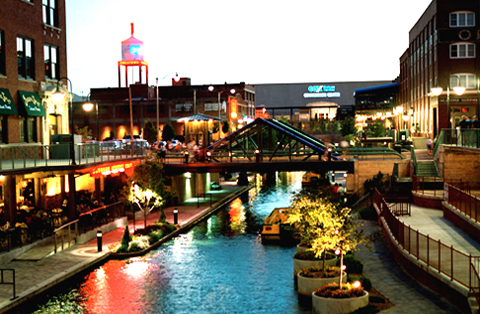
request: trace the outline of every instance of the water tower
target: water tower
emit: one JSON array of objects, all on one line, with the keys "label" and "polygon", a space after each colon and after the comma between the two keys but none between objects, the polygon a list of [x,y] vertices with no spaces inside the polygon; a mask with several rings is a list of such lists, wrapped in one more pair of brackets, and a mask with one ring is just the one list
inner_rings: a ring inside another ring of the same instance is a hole
[{"label": "water tower", "polygon": [[129,87],[128,80],[128,67],[138,67],[139,84],[142,84],[142,67],[146,67],[145,76],[145,81],[148,86],[148,63],[144,61],[143,56],[143,41],[137,39],[133,37],[134,31],[134,27],[132,22],[131,24],[131,37],[126,40],[122,41],[121,45],[122,49],[122,60],[118,62],[118,79],[119,87],[121,87],[121,66],[125,66],[125,87]]}]

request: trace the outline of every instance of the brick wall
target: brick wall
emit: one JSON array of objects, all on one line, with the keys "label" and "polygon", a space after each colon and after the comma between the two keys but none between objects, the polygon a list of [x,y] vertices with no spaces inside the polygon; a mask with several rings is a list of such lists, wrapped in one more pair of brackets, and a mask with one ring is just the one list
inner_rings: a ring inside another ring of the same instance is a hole
[{"label": "brick wall", "polygon": [[471,149],[459,147],[451,147],[445,146],[444,148],[443,157],[439,159],[443,161],[443,177],[448,180],[454,179],[455,180],[461,180],[465,182],[469,182],[471,188],[480,188],[480,151],[477,149]]}]

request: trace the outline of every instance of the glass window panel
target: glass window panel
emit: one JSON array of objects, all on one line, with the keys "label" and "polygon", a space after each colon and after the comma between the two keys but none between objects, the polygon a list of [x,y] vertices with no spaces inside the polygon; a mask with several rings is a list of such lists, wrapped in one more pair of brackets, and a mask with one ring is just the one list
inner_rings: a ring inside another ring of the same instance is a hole
[{"label": "glass window panel", "polygon": [[465,14],[459,14],[458,21],[458,25],[461,26],[465,26],[466,21],[465,16]]},{"label": "glass window panel", "polygon": [[457,15],[455,14],[451,14],[450,17],[450,26],[457,26]]},{"label": "glass window panel", "polygon": [[475,57],[475,45],[469,44],[468,47],[468,57]]},{"label": "glass window panel", "polygon": [[468,13],[467,16],[467,25],[469,26],[473,26],[475,25],[474,18],[474,13]]},{"label": "glass window panel", "polygon": [[466,57],[466,46],[464,45],[460,45],[459,48],[460,48],[459,51],[459,57]]}]

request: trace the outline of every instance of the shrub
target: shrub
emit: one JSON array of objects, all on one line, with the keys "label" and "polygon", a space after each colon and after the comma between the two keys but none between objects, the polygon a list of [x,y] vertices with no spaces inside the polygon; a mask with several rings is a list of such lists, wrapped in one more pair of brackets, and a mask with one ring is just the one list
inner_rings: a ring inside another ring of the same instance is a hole
[{"label": "shrub", "polygon": [[128,226],[129,225],[125,226],[124,234],[123,235],[121,241],[122,246],[126,246],[128,248],[129,243],[132,239],[132,238],[129,232]]},{"label": "shrub", "polygon": [[374,220],[374,221],[378,220],[378,215],[376,211],[373,206],[369,206],[371,207],[365,207],[361,208],[358,212],[358,214],[361,219],[370,220]]},{"label": "shrub", "polygon": [[310,267],[303,269],[300,270],[299,275],[303,277],[314,278],[330,278],[339,277],[340,275],[340,268],[335,266],[330,266],[326,265],[325,270],[324,272],[323,267]]},{"label": "shrub", "polygon": [[364,295],[364,291],[362,287],[355,288],[349,283],[343,284],[341,289],[337,283],[332,283],[323,286],[319,288],[315,291],[315,295],[322,297],[329,298],[335,298],[339,299],[359,297]]},{"label": "shrub", "polygon": [[159,232],[152,232],[148,234],[149,245],[152,245],[159,241],[162,237],[162,233],[161,231]]},{"label": "shrub", "polygon": [[137,252],[142,250],[142,249],[138,243],[134,242],[130,245],[130,246],[128,251],[131,252]]},{"label": "shrub", "polygon": [[117,249],[117,253],[124,253],[128,251],[128,245],[123,245],[123,244]]},{"label": "shrub", "polygon": [[343,262],[346,267],[346,269],[347,273],[352,274],[362,274],[363,272],[363,263],[352,254],[346,254],[343,259]]},{"label": "shrub", "polygon": [[359,281],[364,289],[364,290],[369,291],[371,290],[372,286],[371,280],[365,277],[358,276],[354,276],[348,275],[348,281],[351,282]]},{"label": "shrub", "polygon": [[[318,260],[322,260],[323,258],[323,253],[320,259],[315,257],[315,252],[312,250],[308,250],[301,252],[297,252],[294,256],[295,259],[306,260],[313,261]],[[325,253],[327,254],[326,259],[331,259],[335,257],[335,254],[334,254],[330,252]]]}]

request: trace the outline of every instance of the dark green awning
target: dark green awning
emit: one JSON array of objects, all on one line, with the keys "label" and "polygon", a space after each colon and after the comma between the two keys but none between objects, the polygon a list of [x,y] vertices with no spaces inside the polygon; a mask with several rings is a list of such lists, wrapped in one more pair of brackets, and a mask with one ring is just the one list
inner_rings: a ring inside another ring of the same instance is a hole
[{"label": "dark green awning", "polygon": [[16,110],[15,104],[11,95],[8,89],[0,88],[0,115],[18,115],[17,108]]},{"label": "dark green awning", "polygon": [[22,114],[28,116],[46,116],[46,114],[40,99],[37,93],[33,92],[23,91],[18,90],[20,101],[23,105],[23,110]]}]

